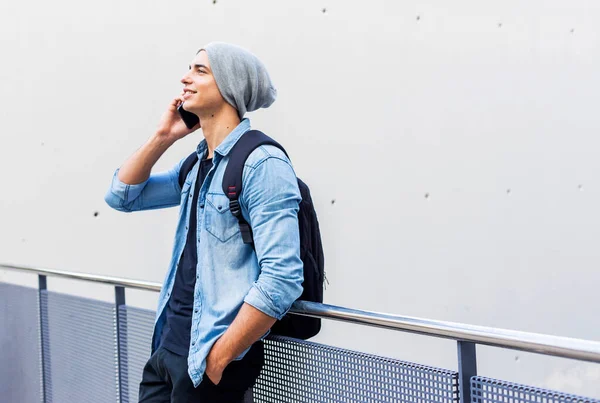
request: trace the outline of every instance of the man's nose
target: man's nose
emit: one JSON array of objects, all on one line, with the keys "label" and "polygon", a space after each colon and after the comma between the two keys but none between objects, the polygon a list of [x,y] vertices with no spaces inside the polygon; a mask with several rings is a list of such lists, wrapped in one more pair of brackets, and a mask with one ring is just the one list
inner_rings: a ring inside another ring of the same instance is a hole
[{"label": "man's nose", "polygon": [[184,84],[186,84],[190,83],[190,80],[187,73],[182,77],[180,82]]}]

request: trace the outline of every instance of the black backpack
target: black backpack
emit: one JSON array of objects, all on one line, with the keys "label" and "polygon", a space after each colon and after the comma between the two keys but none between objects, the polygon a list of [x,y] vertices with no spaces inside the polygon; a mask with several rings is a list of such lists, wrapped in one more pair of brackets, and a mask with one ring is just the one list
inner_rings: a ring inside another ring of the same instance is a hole
[{"label": "black backpack", "polygon": [[[308,186],[298,178],[298,183],[302,199],[299,208],[298,216],[300,237],[300,253],[304,268],[303,292],[299,300],[323,303],[323,287],[325,278],[324,267],[324,257],[318,221]],[[245,162],[249,155],[258,147],[264,145],[271,145],[280,149],[287,154],[283,147],[275,141],[260,131],[252,130],[243,135],[234,146],[230,152],[229,161],[225,171],[222,184],[224,193],[230,199],[230,211],[238,220],[243,242],[254,247],[251,227],[242,214],[238,199],[242,191],[242,175]],[[307,339],[319,333],[321,326],[321,320],[317,318],[288,314],[275,323],[271,330],[273,334],[302,339]],[[189,173],[198,160],[196,152],[192,152],[183,163],[179,175],[179,183],[181,188]]]}]

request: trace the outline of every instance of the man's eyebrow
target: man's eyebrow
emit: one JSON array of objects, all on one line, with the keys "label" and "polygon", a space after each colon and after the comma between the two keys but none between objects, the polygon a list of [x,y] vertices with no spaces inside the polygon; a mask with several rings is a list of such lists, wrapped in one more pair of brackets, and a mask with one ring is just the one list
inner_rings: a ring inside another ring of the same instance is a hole
[{"label": "man's eyebrow", "polygon": [[[210,69],[206,66],[202,64],[195,64],[194,67],[197,68],[203,68],[207,70],[208,70]],[[188,69],[191,69],[191,66],[188,66]]]}]

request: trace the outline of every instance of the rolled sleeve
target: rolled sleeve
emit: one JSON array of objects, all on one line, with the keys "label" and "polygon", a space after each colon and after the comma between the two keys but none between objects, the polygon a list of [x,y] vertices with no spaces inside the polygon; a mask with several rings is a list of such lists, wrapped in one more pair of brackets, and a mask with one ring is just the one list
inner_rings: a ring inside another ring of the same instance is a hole
[{"label": "rolled sleeve", "polygon": [[124,183],[118,178],[118,174],[121,169],[117,169],[113,175],[113,179],[111,185],[110,192],[121,200],[126,203],[135,200],[141,193],[146,185],[149,181],[149,179],[139,184],[135,184],[133,185]]},{"label": "rolled sleeve", "polygon": [[278,320],[280,320],[287,312],[287,310],[282,313],[281,308],[276,305],[272,300],[268,294],[262,289],[260,282],[256,281],[253,285],[246,297],[245,296],[244,302],[250,305],[259,310],[265,314]]},{"label": "rolled sleeve", "polygon": [[114,172],[110,187],[105,195],[105,201],[109,206],[118,211],[129,212],[162,208],[170,207],[179,205],[181,190],[178,183],[178,175],[181,164],[181,161],[171,170],[164,172],[153,174],[145,181],[139,184],[127,184],[121,181],[118,177],[119,169]]},{"label": "rolled sleeve", "polygon": [[300,258],[300,241],[298,221],[298,213],[301,197],[296,176],[289,162],[277,157],[270,157],[251,169],[244,181],[241,202],[246,204],[256,252],[260,268],[260,273],[244,300],[247,303],[273,318],[280,319],[288,312],[292,304],[302,294],[303,264]]}]

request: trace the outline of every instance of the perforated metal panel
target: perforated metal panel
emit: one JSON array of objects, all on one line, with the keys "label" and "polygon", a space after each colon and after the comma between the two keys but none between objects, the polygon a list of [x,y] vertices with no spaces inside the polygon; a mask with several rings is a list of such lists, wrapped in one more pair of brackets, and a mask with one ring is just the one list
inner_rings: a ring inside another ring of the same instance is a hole
[{"label": "perforated metal panel", "polygon": [[114,304],[78,297],[43,291],[42,300],[47,306],[48,314],[47,323],[48,339],[44,344],[44,348],[50,361],[45,363],[51,372],[51,380],[47,386],[48,394],[47,402],[63,403],[68,402],[117,402],[116,339],[116,318]]},{"label": "perforated metal panel", "polygon": [[458,376],[456,372],[419,365],[314,343],[281,337],[273,336],[265,341],[265,366],[253,390],[254,402],[296,402],[300,403],[315,402],[439,402],[458,402]]},{"label": "perforated metal panel", "polygon": [[[0,282],[0,400],[8,402],[38,402],[42,400],[41,367],[42,344],[47,385],[47,402],[118,402],[117,329],[115,306],[111,303],[44,291],[40,293],[35,289]],[[325,402],[419,402],[454,403],[458,401],[458,376],[455,372],[284,337],[272,336],[265,341],[265,366],[253,390],[253,401],[267,403],[293,402],[302,403]],[[119,309],[119,327],[121,334],[121,383],[124,387],[122,402],[136,401],[143,368],[150,354],[150,345],[155,312],[121,305]],[[471,382],[472,403],[600,403],[599,400],[481,377],[472,377]]]},{"label": "perforated metal panel", "polygon": [[481,377],[473,377],[471,380],[472,403],[557,403],[600,403],[600,401],[584,397],[543,389],[502,381]]},{"label": "perforated metal panel", "polygon": [[155,315],[154,311],[124,306],[119,306],[119,313],[120,329],[122,337],[121,351],[122,379],[122,383],[124,390],[122,397],[122,403],[137,402],[138,400],[139,383],[141,382],[143,368],[150,356],[151,350],[151,340]]},{"label": "perforated metal panel", "polygon": [[40,402],[42,395],[41,388],[40,325],[38,313],[39,309],[38,294],[36,289],[4,283],[0,283],[0,402]]}]

